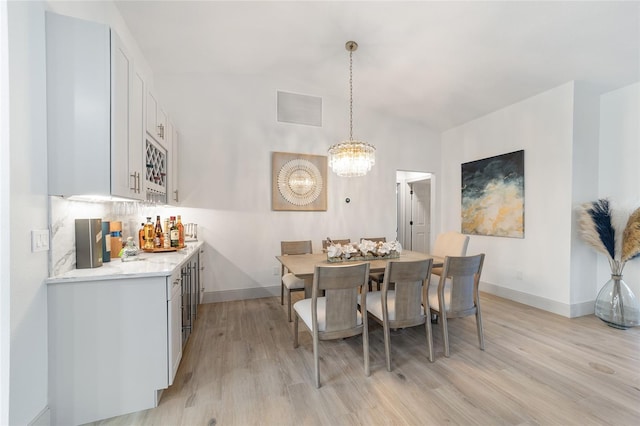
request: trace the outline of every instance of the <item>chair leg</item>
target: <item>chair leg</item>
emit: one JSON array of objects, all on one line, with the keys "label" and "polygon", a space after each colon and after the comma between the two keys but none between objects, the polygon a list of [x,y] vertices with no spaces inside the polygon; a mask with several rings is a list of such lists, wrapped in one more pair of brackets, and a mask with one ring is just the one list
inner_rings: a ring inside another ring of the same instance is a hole
[{"label": "chair leg", "polygon": [[281,280],[281,305],[285,304],[284,303],[284,285]]},{"label": "chair leg", "polygon": [[294,339],[293,344],[294,342],[294,348],[297,348],[299,344],[298,339],[298,329],[299,319],[297,314],[296,312],[294,319],[294,331],[293,329],[294,336],[293,334]]},{"label": "chair leg", "polygon": [[291,304],[292,306],[291,299],[291,290],[289,289],[287,289],[287,295],[288,315],[288,322],[290,322],[292,321],[291,314]]},{"label": "chair leg", "polygon": [[484,351],[485,348],[484,343],[483,331],[481,315],[480,310],[478,305],[476,312],[477,332],[479,341],[480,349]]},{"label": "chair leg", "polygon": [[425,327],[427,343],[429,360],[430,362],[434,362],[433,340],[433,336],[431,322],[429,318],[427,318],[429,317],[425,318]]},{"label": "chair leg", "polygon": [[391,365],[390,344],[390,330],[388,322],[384,321],[383,325],[384,343],[387,369],[390,373],[391,369]]},{"label": "chair leg", "polygon": [[369,348],[369,344],[368,325],[366,321],[364,321],[363,334],[363,349],[364,361],[365,375],[370,377],[370,365]]},{"label": "chair leg", "polygon": [[445,311],[441,311],[440,318],[442,330],[444,345],[444,353],[445,357],[449,357],[450,353],[449,352],[449,340],[448,333],[447,316]]},{"label": "chair leg", "polygon": [[317,388],[320,388],[320,383],[319,362],[319,353],[318,355],[319,347],[319,341],[318,337],[317,332],[313,332],[313,351],[314,355],[315,377],[315,383]]}]

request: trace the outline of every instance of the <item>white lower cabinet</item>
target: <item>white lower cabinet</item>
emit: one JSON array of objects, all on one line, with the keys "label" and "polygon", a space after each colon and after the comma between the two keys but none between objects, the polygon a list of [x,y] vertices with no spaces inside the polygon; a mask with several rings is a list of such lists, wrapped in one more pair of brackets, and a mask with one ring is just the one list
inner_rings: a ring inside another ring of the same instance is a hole
[{"label": "white lower cabinet", "polygon": [[182,356],[183,344],[183,267],[198,259],[199,249],[192,254],[166,275],[144,276],[125,278],[115,275],[106,277],[70,280],[50,280],[47,286],[48,298],[49,348],[49,401],[52,425],[78,425],[157,406],[161,392],[173,383]]},{"label": "white lower cabinet", "polygon": [[49,371],[50,401],[52,424],[63,425],[76,425],[157,406],[157,390],[168,387],[167,324],[167,292],[166,277],[155,277],[78,282],[48,286],[49,344]]},{"label": "white lower cabinet", "polygon": [[176,272],[169,278],[170,288],[170,299],[167,303],[168,319],[168,335],[169,339],[168,343],[169,367],[169,385],[173,384],[174,379],[180,363],[182,355],[182,321],[181,272]]}]

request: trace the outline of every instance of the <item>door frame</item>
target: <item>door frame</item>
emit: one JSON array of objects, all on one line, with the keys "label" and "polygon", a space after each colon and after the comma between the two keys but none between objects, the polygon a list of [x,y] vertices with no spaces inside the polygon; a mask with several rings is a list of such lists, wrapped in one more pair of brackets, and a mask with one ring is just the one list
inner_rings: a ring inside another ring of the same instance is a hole
[{"label": "door frame", "polygon": [[408,194],[407,188],[409,183],[429,179],[431,183],[429,218],[430,236],[429,234],[428,248],[432,247],[434,240],[435,229],[436,193],[436,175],[430,172],[420,171],[396,170],[396,238],[405,248],[405,229],[407,225],[406,216],[406,201]]}]

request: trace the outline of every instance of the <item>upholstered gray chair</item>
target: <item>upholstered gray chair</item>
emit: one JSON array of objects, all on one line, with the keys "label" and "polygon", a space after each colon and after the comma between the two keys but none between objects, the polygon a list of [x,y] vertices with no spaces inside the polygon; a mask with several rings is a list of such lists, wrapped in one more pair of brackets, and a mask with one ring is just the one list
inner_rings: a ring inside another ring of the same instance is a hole
[{"label": "upholstered gray chair", "polygon": [[[303,291],[305,282],[300,278],[291,273],[282,264],[281,271],[281,306],[284,302],[284,298],[285,288],[287,293],[288,315],[288,321],[291,322],[291,293],[294,291]],[[305,240],[301,241],[281,241],[281,255],[297,255],[312,254],[312,245],[311,240]]]},{"label": "upholstered gray chair", "polygon": [[[433,362],[433,343],[431,325],[429,314],[423,303],[427,297],[427,287],[432,265],[432,259],[416,261],[388,261],[384,274],[381,291],[367,293],[366,310],[379,322],[383,325],[384,340],[387,370],[391,372],[390,337],[390,329],[406,328],[424,324],[426,335],[429,361]],[[395,283],[394,290],[390,289],[390,283]]]},{"label": "upholstered gray chair", "polygon": [[477,332],[480,349],[484,351],[484,343],[479,293],[479,285],[485,254],[480,254],[475,256],[445,257],[444,264],[437,287],[430,283],[428,287],[428,308],[432,314],[438,315],[441,325],[444,343],[444,355],[449,358],[448,319],[463,317],[475,314],[476,318]]},{"label": "upholstered gray chair", "polygon": [[[315,381],[316,387],[320,388],[319,359],[319,340],[340,339],[362,334],[363,338],[364,368],[366,376],[370,376],[369,357],[368,325],[366,311],[366,304],[367,284],[369,272],[369,263],[358,263],[354,264],[328,265],[315,265],[312,292],[312,297],[298,301],[293,306],[295,312],[294,327],[294,348],[298,348],[298,323],[301,318],[312,334],[315,371]],[[361,303],[363,315],[358,309],[359,292],[363,295]],[[326,296],[320,297],[324,290]]]},{"label": "upholstered gray chair", "polygon": [[[469,241],[469,236],[453,231],[450,231],[439,234],[437,237],[431,252],[434,256],[442,257],[449,256],[465,256]],[[440,276],[443,267],[434,267],[432,270],[432,274]]]}]

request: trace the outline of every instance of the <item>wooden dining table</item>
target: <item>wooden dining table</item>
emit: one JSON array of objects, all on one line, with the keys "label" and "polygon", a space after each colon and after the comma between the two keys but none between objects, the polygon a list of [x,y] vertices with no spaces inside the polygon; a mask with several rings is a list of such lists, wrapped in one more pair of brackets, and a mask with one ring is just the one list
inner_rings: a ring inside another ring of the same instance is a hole
[{"label": "wooden dining table", "polygon": [[[313,281],[314,269],[316,265],[343,265],[357,262],[342,262],[334,263],[327,261],[327,253],[315,253],[311,254],[289,255],[280,255],[275,257],[287,270],[305,281],[305,298],[310,298]],[[398,258],[392,258],[369,260],[362,260],[370,263],[370,272],[384,272],[388,261],[412,261],[429,259],[433,259],[433,267],[442,267],[444,262],[444,258],[415,251],[403,250]]]}]

